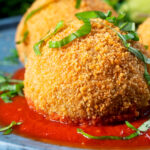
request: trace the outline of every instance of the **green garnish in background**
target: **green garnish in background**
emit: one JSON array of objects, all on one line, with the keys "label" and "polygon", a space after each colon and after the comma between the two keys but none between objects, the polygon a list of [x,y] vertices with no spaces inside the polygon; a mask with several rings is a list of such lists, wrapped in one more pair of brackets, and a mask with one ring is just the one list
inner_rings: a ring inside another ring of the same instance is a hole
[{"label": "green garnish in background", "polygon": [[18,126],[22,124],[22,122],[17,122],[13,121],[10,123],[11,124],[2,128],[0,128],[0,132],[3,132],[3,135],[7,135],[11,133],[13,130],[12,128],[15,126]]},{"label": "green garnish in background", "polygon": [[125,0],[122,4],[119,9],[119,12],[124,12],[128,15],[129,19],[137,23],[141,23],[143,21],[147,18],[150,17],[150,0]]},{"label": "green garnish in background", "polygon": [[10,49],[11,53],[10,56],[5,57],[4,60],[0,61],[0,65],[18,65],[19,63],[18,56],[19,58],[18,53],[16,49],[12,49],[11,51]]},{"label": "green garnish in background", "polygon": [[[23,96],[23,91],[24,85],[22,80],[20,80],[12,79],[12,75],[5,73],[2,71],[0,71],[0,98],[6,103],[10,103],[12,102],[12,98],[18,95]],[[15,65],[19,64],[18,55],[18,53],[16,49],[12,49],[11,51],[11,55],[4,58],[4,60],[0,62],[0,65]]]},{"label": "green garnish in background", "polygon": [[12,98],[18,95],[23,96],[23,90],[24,86],[23,81],[19,80],[11,79],[11,76],[8,76],[0,75],[0,98],[6,103],[10,103],[12,102]]}]

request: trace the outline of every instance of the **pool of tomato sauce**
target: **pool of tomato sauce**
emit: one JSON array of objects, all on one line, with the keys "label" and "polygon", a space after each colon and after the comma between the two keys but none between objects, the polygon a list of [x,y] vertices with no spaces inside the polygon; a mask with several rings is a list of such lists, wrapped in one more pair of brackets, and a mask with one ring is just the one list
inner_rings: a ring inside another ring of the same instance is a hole
[{"label": "pool of tomato sauce", "polygon": [[[77,128],[81,128],[86,132],[93,135],[98,136],[106,135],[121,136],[126,136],[132,133],[133,133],[133,131],[123,124],[122,125],[110,126],[86,126],[88,125],[80,126],[76,126],[58,123],[59,122],[50,121],[46,119],[41,115],[37,113],[28,107],[27,103],[25,98],[18,96],[14,98],[13,99],[13,103],[5,104],[1,99],[0,104],[0,123],[3,125],[7,125],[13,121],[19,122],[23,122],[23,124],[14,128],[14,132],[20,135],[28,137],[34,139],[55,144],[77,147],[88,148],[117,148],[124,149],[135,148],[135,149],[139,148],[143,149],[144,148],[150,148],[150,130],[146,133],[141,136],[137,137],[133,139],[124,141],[122,140],[94,140],[88,139],[77,133]],[[24,77],[24,69],[20,69],[15,73],[14,78],[19,79],[23,79]],[[139,127],[143,122],[147,120],[147,118],[143,119],[141,119],[132,123],[135,127]]]}]

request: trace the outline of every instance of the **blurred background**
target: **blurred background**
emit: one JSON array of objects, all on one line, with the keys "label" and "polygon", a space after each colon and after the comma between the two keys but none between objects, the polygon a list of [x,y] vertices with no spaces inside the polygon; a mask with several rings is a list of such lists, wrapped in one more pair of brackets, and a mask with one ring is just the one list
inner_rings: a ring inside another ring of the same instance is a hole
[{"label": "blurred background", "polygon": [[15,16],[23,14],[32,3],[34,0],[0,0],[0,18],[10,17],[11,16]]},{"label": "blurred background", "polygon": [[[127,13],[129,20],[133,21],[137,23],[141,23],[142,22],[148,17],[150,17],[150,0],[103,0],[107,3],[114,8],[117,12],[121,12],[123,11]],[[14,16],[22,15],[32,3],[35,0],[0,0],[0,18],[4,18]]]}]

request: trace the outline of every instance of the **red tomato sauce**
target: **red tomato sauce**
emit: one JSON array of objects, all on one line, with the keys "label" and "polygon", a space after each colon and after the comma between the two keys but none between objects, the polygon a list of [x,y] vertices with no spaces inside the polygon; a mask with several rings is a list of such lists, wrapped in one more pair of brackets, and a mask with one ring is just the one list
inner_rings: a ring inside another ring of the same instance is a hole
[{"label": "red tomato sauce", "polygon": [[[125,124],[113,126],[76,126],[58,123],[59,122],[54,122],[47,120],[41,115],[30,109],[29,108],[28,106],[25,98],[17,96],[17,97],[13,98],[13,103],[5,104],[1,99],[0,102],[0,120],[1,124],[6,125],[10,124],[13,121],[19,122],[23,122],[23,124],[14,128],[14,131],[18,134],[31,138],[36,139],[42,141],[49,142],[55,144],[70,146],[92,148],[118,148],[123,149],[127,148],[131,149],[142,148],[142,149],[146,148],[150,148],[150,130],[146,133],[141,136],[137,137],[133,139],[124,141],[122,140],[94,140],[88,139],[77,133],[77,128],[81,128],[86,132],[92,135],[99,136],[104,136],[108,135],[117,136],[126,136],[134,132],[125,125]],[[17,79],[23,79],[24,77],[24,69],[21,69],[16,73],[14,77]],[[132,123],[135,127],[139,127],[143,122],[147,120],[147,118],[143,119],[141,119]]]}]

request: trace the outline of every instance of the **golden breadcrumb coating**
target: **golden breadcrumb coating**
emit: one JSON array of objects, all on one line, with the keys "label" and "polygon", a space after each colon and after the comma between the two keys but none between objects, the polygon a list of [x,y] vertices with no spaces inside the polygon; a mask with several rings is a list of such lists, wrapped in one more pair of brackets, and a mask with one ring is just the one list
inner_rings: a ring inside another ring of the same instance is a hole
[{"label": "golden breadcrumb coating", "polygon": [[103,0],[82,0],[80,9],[76,9],[75,7],[76,3],[76,0],[36,0],[31,7],[27,12],[20,23],[17,30],[16,37],[16,41],[20,41],[22,38],[25,31],[25,27],[24,22],[26,16],[32,11],[42,6],[44,5],[42,4],[46,4],[48,5],[38,12],[31,17],[27,22],[26,28],[28,29],[29,33],[28,37],[25,43],[19,44],[16,45],[19,55],[21,61],[24,62],[25,58],[28,57],[29,53],[33,50],[33,45],[43,37],[51,28],[56,26],[56,25],[60,20],[64,20],[64,21],[72,19],[76,19],[75,14],[75,13],[83,11],[92,10],[97,10],[101,11],[106,12],[109,10],[111,10],[113,11],[113,15],[117,15],[116,14],[112,9],[111,7],[106,4]]},{"label": "golden breadcrumb coating", "polygon": [[[94,19],[91,21],[92,27],[92,32],[85,36],[77,39],[62,48],[49,48],[48,42],[41,48],[41,52],[42,56],[36,56],[34,52],[32,52],[28,59],[26,66],[25,79],[25,96],[30,106],[31,106],[38,112],[42,113],[51,119],[68,122],[69,118],[73,123],[88,121],[92,124],[97,120],[108,120],[112,122],[115,120],[119,119],[118,116],[129,114],[133,117],[140,115],[140,111],[149,106],[150,95],[150,91],[147,83],[143,76],[144,72],[144,63],[132,54],[124,47],[122,42],[113,30],[105,26],[110,26],[120,32],[118,28],[107,22],[100,19]],[[75,20],[72,22],[65,25],[67,26],[48,41],[58,41],[75,31],[83,24],[82,21]],[[134,47],[144,50],[142,46],[137,42],[135,42]],[[122,120],[127,119],[128,116],[119,120]]]},{"label": "golden breadcrumb coating", "polygon": [[140,41],[143,45],[148,46],[149,54],[150,52],[150,18],[148,18],[145,22],[140,25],[138,29],[138,33],[140,38]]}]

